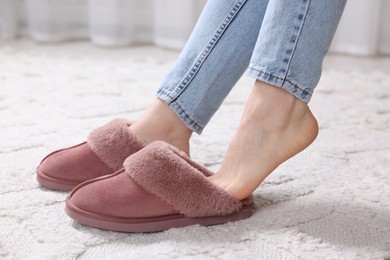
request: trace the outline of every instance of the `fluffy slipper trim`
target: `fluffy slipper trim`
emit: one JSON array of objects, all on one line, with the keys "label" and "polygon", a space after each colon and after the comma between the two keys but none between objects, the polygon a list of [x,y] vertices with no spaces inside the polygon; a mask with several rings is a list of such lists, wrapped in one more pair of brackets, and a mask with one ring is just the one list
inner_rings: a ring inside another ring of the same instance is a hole
[{"label": "fluffy slipper trim", "polygon": [[159,197],[172,205],[177,210],[188,217],[201,217],[208,216],[227,215],[240,210],[243,204],[225,191],[218,187],[208,180],[207,176],[210,176],[211,172],[193,161],[183,152],[179,151],[176,147],[161,141],[157,141],[147,146],[143,149],[129,157],[125,160],[124,165],[127,174],[131,176],[135,181],[147,191]]},{"label": "fluffy slipper trim", "polygon": [[87,139],[87,143],[95,154],[109,167],[114,171],[121,169],[124,161],[127,157],[143,148],[145,144],[141,139],[130,131],[128,126],[132,125],[130,121],[123,119],[115,119],[105,125],[94,130],[90,133]]}]

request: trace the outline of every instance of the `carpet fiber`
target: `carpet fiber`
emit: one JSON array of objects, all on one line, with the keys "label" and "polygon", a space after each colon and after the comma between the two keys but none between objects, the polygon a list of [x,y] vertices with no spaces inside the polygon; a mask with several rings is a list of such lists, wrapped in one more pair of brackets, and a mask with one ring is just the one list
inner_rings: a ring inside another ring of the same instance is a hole
[{"label": "carpet fiber", "polygon": [[[315,143],[302,153],[279,167],[255,192],[256,208],[253,217],[243,221],[210,227],[194,226],[150,234],[129,234],[105,231],[80,225],[64,214],[64,203],[67,193],[56,192],[40,187],[35,179],[35,168],[44,156],[52,150],[82,142],[92,129],[116,117],[137,118],[154,97],[155,91],[164,75],[172,65],[178,53],[151,47],[137,47],[121,49],[98,49],[87,43],[73,43],[39,46],[27,41],[17,41],[0,47],[0,258],[9,259],[260,259],[390,259],[390,58],[359,58],[330,56],[325,60],[323,76],[310,105],[320,124],[320,133]],[[230,94],[201,136],[194,136],[191,145],[192,158],[213,170],[218,169],[230,140],[236,128],[253,80],[244,76]]]}]

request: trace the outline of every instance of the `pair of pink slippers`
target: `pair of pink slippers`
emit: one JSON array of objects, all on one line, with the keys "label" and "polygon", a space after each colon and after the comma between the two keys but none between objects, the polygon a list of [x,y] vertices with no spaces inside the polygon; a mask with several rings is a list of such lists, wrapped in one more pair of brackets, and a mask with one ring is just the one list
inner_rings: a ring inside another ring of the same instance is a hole
[{"label": "pair of pink slippers", "polygon": [[111,230],[127,232],[145,232],[162,231],[174,227],[180,227],[197,224],[204,225],[214,225],[247,218],[252,215],[253,195],[240,201],[212,183],[207,179],[212,173],[202,166],[191,160],[187,155],[168,143],[157,141],[147,145],[138,137],[129,131],[130,122],[120,119],[115,119],[109,123],[92,131],[85,142],[75,146],[53,152],[44,158],[37,169],[37,179],[40,184],[51,189],[63,191],[72,191],[66,200],[65,212],[72,218],[80,223],[94,227]]}]

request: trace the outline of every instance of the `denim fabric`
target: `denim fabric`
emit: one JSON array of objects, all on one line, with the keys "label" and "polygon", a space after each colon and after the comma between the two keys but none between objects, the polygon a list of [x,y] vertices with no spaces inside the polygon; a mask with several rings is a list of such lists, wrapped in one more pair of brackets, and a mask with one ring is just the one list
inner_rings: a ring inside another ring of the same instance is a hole
[{"label": "denim fabric", "polygon": [[157,92],[157,96],[171,107],[188,127],[195,132],[200,134],[232,88],[246,70],[248,75],[257,79],[282,88],[304,102],[309,102],[313,92],[321,76],[321,68],[323,59],[328,50],[346,2],[345,0],[209,0],[206,5],[185,47],[171,70],[166,76]]}]

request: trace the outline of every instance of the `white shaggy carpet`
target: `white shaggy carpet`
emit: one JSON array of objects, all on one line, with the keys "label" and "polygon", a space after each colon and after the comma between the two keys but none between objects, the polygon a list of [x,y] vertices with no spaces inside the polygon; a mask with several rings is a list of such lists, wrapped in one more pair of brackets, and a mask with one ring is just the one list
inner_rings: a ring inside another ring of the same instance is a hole
[{"label": "white shaggy carpet", "polygon": [[[17,41],[0,47],[0,258],[5,259],[390,259],[390,58],[378,58],[374,59],[331,56],[325,62],[323,77],[311,105],[321,127],[318,139],[310,148],[278,168],[255,192],[256,208],[253,217],[244,221],[211,227],[195,226],[151,234],[130,234],[104,231],[77,224],[64,214],[64,203],[67,193],[55,192],[39,187],[35,179],[35,168],[43,156],[55,149],[83,141],[89,131],[115,117],[122,116],[135,119],[153,98],[155,89],[179,53],[150,47],[138,47],[122,49],[98,49],[86,43],[38,46],[27,41]],[[192,157],[213,170],[218,168],[239,120],[252,80],[245,76],[234,89],[202,135],[192,139]]]}]

